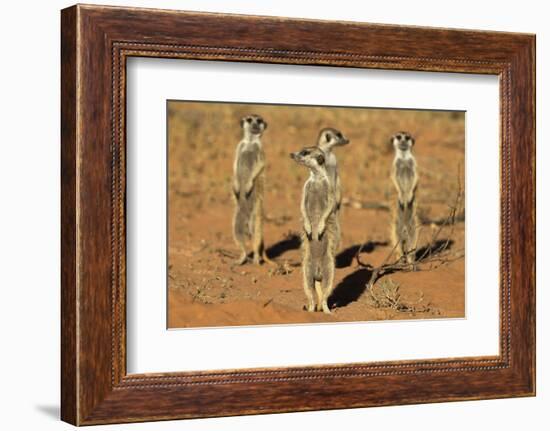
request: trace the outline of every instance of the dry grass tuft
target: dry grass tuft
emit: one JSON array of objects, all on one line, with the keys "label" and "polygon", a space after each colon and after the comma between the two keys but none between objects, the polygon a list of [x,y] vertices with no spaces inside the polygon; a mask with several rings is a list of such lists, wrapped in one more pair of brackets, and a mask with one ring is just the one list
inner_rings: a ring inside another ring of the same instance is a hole
[{"label": "dry grass tuft", "polygon": [[427,313],[440,314],[438,310],[433,307],[431,303],[423,303],[424,299],[423,293],[417,301],[411,302],[404,299],[400,292],[400,284],[389,278],[382,281],[381,283],[373,285],[367,292],[367,300],[372,307],[383,309],[389,309],[400,312],[413,313]]},{"label": "dry grass tuft", "polygon": [[271,277],[281,275],[285,276],[291,274],[294,270],[294,269],[289,262],[289,261],[286,260],[282,263],[277,263],[277,265],[269,269],[268,274]]}]

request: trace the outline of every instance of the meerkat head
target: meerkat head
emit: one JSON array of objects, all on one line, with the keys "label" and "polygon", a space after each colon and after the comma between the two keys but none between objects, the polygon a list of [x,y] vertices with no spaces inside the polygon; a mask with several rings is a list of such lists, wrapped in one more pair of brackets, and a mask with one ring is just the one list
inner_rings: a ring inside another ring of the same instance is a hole
[{"label": "meerkat head", "polygon": [[411,150],[415,143],[414,138],[407,132],[399,132],[392,136],[391,141],[396,151],[405,152]]},{"label": "meerkat head", "polygon": [[324,169],[325,165],[325,155],[323,151],[317,147],[307,147],[298,152],[291,153],[290,156],[294,161],[307,167],[313,171],[318,171]]},{"label": "meerkat head", "polygon": [[318,145],[324,152],[329,151],[335,146],[341,146],[345,145],[349,143],[349,139],[344,136],[339,130],[332,128],[325,128],[321,130],[318,139]]},{"label": "meerkat head", "polygon": [[259,115],[252,114],[244,117],[240,120],[241,127],[245,134],[254,135],[260,135],[264,132],[267,127],[267,122]]}]

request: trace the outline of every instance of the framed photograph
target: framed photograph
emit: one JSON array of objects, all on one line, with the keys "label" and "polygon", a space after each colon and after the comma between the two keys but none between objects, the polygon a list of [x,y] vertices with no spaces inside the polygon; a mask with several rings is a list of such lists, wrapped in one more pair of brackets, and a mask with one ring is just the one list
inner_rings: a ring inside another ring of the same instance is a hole
[{"label": "framed photograph", "polygon": [[62,10],[62,153],[62,420],[79,425],[529,396],[535,395],[535,35],[81,5]]}]

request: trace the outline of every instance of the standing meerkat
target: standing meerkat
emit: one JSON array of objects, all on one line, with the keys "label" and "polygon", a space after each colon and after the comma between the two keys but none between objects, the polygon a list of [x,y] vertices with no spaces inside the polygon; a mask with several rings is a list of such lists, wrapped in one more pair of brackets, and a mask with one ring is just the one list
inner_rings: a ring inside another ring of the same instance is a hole
[{"label": "standing meerkat", "polygon": [[325,164],[328,176],[334,190],[337,210],[341,207],[341,187],[336,157],[332,150],[334,147],[347,145],[350,141],[340,131],[333,128],[325,128],[320,131],[318,139],[318,146],[325,154]]},{"label": "standing meerkat", "polygon": [[258,115],[247,115],[240,120],[243,136],[236,149],[236,154],[234,162],[232,187],[236,205],[233,221],[233,231],[235,241],[241,250],[241,254],[237,261],[238,264],[244,264],[247,260],[246,240],[252,239],[253,262],[259,264],[264,260],[270,262],[265,253],[263,238],[263,203],[265,158],[261,138],[268,124]]},{"label": "standing meerkat", "polygon": [[336,238],[335,249],[339,250],[339,241],[341,236],[341,232],[339,218],[339,212],[342,200],[341,187],[336,155],[332,151],[334,147],[347,145],[350,141],[339,130],[332,128],[324,128],[319,133],[317,146],[325,153],[325,165],[328,177],[334,192],[335,200],[335,218],[337,233]]},{"label": "standing meerkat", "polygon": [[398,193],[397,205],[395,209],[395,214],[394,223],[392,231],[393,239],[393,243],[398,245],[397,248],[401,258],[405,258],[410,263],[414,262],[417,239],[416,195],[417,184],[418,180],[416,166],[416,161],[412,153],[412,148],[415,143],[414,138],[408,132],[397,132],[391,139],[393,145],[395,150],[395,157],[393,162],[392,179]]},{"label": "standing meerkat", "polygon": [[[310,313],[316,310],[331,314],[327,302],[333,289],[335,262],[335,246],[338,242],[335,211],[336,202],[333,189],[325,166],[326,158],[325,154],[319,147],[308,147],[290,155],[293,160],[309,168],[310,174],[304,185],[301,206],[301,210],[303,222],[302,245],[303,257],[302,265],[304,288],[307,299],[307,309]],[[316,300],[313,298],[316,291]]]}]

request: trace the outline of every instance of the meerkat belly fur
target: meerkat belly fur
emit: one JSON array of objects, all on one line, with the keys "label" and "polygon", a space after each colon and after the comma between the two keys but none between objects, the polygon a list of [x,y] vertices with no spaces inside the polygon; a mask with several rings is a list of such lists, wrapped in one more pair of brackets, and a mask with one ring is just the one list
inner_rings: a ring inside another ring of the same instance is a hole
[{"label": "meerkat belly fur", "polygon": [[261,137],[268,125],[259,115],[250,115],[241,119],[241,127],[243,131],[243,137],[237,146],[234,164],[233,182],[232,187],[235,200],[235,211],[233,221],[233,232],[235,241],[239,247],[241,254],[236,263],[243,264],[247,261],[247,255],[246,240],[251,240],[254,263],[260,264],[262,260],[269,261],[265,254],[263,238],[263,204],[265,159]]},{"label": "meerkat belly fur", "polygon": [[325,165],[328,177],[334,192],[335,200],[335,218],[336,225],[338,242],[335,245],[337,251],[339,248],[339,240],[341,236],[340,229],[339,214],[342,198],[341,186],[337,163],[337,158],[333,151],[333,147],[343,146],[349,144],[349,139],[344,136],[339,130],[332,128],[324,128],[319,133],[317,146],[325,153]]},{"label": "meerkat belly fur", "polygon": [[317,147],[309,147],[291,154],[291,158],[297,162],[309,168],[310,174],[304,185],[301,206],[303,223],[302,242],[303,259],[302,265],[304,288],[307,300],[307,311],[322,311],[329,314],[328,300],[333,289],[336,246],[339,240],[335,211],[336,202],[333,188],[325,167],[325,153]]},{"label": "meerkat belly fur", "polygon": [[405,258],[410,264],[414,261],[417,242],[416,190],[418,181],[416,165],[416,161],[412,153],[412,148],[415,142],[411,135],[406,132],[399,132],[391,138],[395,151],[395,156],[393,164],[392,179],[398,194],[394,217],[394,222],[392,232],[393,239],[401,258]]}]

